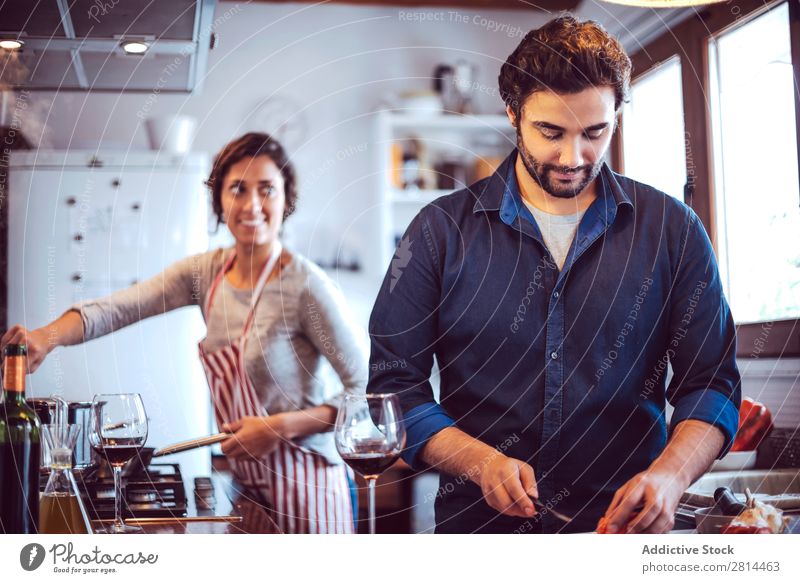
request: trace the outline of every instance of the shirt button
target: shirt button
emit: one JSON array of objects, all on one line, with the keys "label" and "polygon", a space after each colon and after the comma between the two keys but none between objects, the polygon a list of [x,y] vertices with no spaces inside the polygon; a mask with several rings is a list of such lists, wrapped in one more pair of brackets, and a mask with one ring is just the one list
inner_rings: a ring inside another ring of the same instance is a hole
[{"label": "shirt button", "polygon": [[553,293],[553,297],[557,299],[559,296],[560,295],[558,291],[554,291]]},{"label": "shirt button", "polygon": [[552,351],[550,356],[552,357],[550,358],[554,360],[558,358],[558,353],[554,351]]}]

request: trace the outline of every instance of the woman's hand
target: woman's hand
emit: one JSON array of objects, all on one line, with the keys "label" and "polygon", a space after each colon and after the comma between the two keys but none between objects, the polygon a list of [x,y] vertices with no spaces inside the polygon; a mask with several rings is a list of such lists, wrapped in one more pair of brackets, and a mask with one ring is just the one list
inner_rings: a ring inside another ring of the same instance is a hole
[{"label": "woman's hand", "polygon": [[57,345],[48,339],[45,329],[28,330],[21,325],[16,325],[5,332],[0,340],[0,354],[7,344],[25,344],[27,347],[27,373],[31,374],[35,372],[49,353]]},{"label": "woman's hand", "polygon": [[224,454],[232,458],[261,458],[275,450],[282,441],[288,439],[285,418],[281,413],[273,416],[263,417],[244,417],[237,421],[222,426],[222,431],[233,432],[233,436],[222,442],[221,447]]}]

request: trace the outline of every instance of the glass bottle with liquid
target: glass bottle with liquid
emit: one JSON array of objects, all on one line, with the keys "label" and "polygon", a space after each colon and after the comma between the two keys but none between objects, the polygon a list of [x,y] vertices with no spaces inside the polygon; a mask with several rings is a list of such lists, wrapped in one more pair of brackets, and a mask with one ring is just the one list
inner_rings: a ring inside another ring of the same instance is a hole
[{"label": "glass bottle with liquid", "polygon": [[80,429],[79,425],[62,424],[64,425],[43,425],[43,433],[50,450],[51,464],[51,473],[40,502],[39,519],[39,532],[43,534],[81,534],[92,533],[91,524],[82,501],[72,470],[72,455]]},{"label": "glass bottle with liquid", "polygon": [[23,344],[9,344],[3,350],[3,390],[0,402],[0,534],[33,534],[37,533],[39,505],[39,474],[41,454],[40,420],[32,408],[25,401],[25,382],[27,347]]}]

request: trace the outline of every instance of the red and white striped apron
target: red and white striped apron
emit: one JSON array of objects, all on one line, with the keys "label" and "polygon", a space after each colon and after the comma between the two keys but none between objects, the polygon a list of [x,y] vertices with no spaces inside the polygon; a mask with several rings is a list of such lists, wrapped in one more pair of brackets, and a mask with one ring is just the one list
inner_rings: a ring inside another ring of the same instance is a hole
[{"label": "red and white striped apron", "polygon": [[[354,529],[350,493],[345,464],[330,464],[323,456],[303,448],[287,440],[282,440],[278,448],[258,461],[238,459],[228,459],[236,479],[248,491],[269,506],[268,511],[275,523],[269,529],[283,533],[352,533]],[[217,422],[220,427],[246,416],[268,416],[267,411],[260,403],[253,385],[247,373],[244,358],[247,337],[254,320],[255,310],[269,275],[277,263],[282,248],[278,243],[265,265],[254,289],[250,309],[240,337],[229,345],[207,353],[200,343],[199,350],[211,392]],[[235,250],[216,276],[206,298],[205,313],[208,322],[215,293],[225,274],[234,263]]]}]

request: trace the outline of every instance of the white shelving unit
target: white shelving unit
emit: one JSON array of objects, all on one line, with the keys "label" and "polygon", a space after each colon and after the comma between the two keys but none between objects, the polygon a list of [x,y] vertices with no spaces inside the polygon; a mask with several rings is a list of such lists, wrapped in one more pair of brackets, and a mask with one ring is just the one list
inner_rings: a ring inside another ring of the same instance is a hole
[{"label": "white shelving unit", "polygon": [[[405,190],[392,183],[392,145],[398,143],[404,144],[415,138],[425,144],[432,160],[444,154],[456,156],[468,162],[474,162],[486,154],[480,150],[495,141],[496,157],[503,157],[515,147],[515,133],[506,115],[433,115],[429,114],[381,112],[377,115],[375,140],[378,158],[377,189],[380,194],[381,216],[381,255],[384,259],[384,270],[388,266],[394,253],[396,242],[419,211],[426,205],[440,197],[452,193],[454,189],[437,189]],[[485,142],[482,146],[476,147],[480,142]],[[467,183],[472,180],[468,176]]]}]

